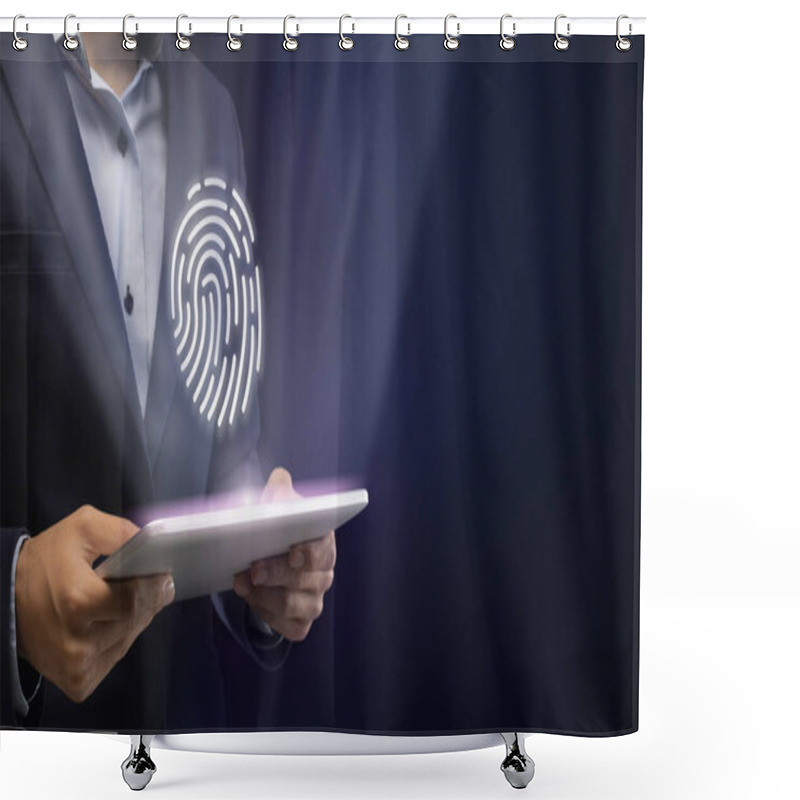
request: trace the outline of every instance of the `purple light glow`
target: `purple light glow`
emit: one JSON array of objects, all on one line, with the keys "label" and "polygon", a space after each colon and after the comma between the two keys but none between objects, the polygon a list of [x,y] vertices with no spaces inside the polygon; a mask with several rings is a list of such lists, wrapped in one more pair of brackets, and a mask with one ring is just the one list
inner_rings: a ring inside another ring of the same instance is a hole
[{"label": "purple light glow", "polygon": [[[187,498],[154,505],[135,510],[130,517],[133,522],[141,527],[155,520],[185,515],[232,509],[260,504],[263,489],[251,487],[212,495]],[[303,481],[293,483],[294,489],[301,498],[316,497],[361,488],[364,484],[362,480],[354,476],[341,476],[332,478]]]}]

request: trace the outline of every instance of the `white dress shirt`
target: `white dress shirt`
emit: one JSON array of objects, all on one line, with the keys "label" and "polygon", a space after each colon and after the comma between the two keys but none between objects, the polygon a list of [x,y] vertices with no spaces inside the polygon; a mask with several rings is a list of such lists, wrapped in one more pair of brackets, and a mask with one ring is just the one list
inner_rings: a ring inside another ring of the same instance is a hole
[{"label": "white dress shirt", "polygon": [[82,41],[80,45],[66,56],[72,68],[65,71],[67,85],[75,111],[119,291],[119,301],[123,311],[141,409],[145,412],[157,311],[163,247],[167,156],[167,141],[162,103],[162,92],[157,71],[146,58],[140,58],[137,72],[120,98],[90,65]]}]

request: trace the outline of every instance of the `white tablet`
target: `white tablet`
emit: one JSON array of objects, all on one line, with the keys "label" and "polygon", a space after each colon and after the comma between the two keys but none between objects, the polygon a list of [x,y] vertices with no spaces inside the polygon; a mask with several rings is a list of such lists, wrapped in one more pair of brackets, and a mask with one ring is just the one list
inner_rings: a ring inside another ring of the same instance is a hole
[{"label": "white tablet", "polygon": [[170,572],[175,582],[175,600],[183,600],[233,588],[234,575],[249,568],[255,561],[286,553],[293,544],[323,537],[331,530],[338,528],[364,509],[368,502],[367,490],[361,489],[340,493],[173,517],[152,521],[97,567],[95,573],[107,580],[111,580]]}]

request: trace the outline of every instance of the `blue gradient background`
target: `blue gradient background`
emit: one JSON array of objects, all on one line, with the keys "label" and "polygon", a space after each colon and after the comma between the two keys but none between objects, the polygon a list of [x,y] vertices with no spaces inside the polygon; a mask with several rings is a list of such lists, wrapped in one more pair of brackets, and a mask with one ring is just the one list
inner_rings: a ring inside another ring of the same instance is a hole
[{"label": "blue gradient background", "polygon": [[607,37],[580,37],[565,54],[554,51],[551,37],[529,37],[511,54],[501,51],[494,36],[470,36],[454,54],[444,50],[438,37],[417,37],[408,53],[394,51],[391,37],[361,36],[352,52],[341,53],[333,36],[303,36],[297,53],[286,54],[275,36],[248,37],[240,54],[229,55],[218,37],[195,36],[191,50],[218,75],[234,99],[243,136],[248,186],[265,271],[266,353],[261,399],[263,464],[283,463],[299,480],[358,475],[370,492],[370,509],[340,533],[336,581],[326,612],[278,679],[263,685],[257,709],[241,700],[255,727],[293,727],[382,732],[537,730],[593,735],[631,732],[638,726],[638,619],[641,128],[643,42],[621,55]]}]

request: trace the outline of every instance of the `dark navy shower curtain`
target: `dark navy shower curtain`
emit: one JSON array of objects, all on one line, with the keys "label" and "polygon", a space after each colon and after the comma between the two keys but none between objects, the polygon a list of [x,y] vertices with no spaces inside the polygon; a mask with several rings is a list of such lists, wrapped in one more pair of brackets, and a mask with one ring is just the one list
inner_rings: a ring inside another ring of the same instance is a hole
[{"label": "dark navy shower curtain", "polygon": [[[512,52],[500,49],[497,36],[464,36],[457,51],[443,49],[441,36],[418,36],[400,53],[389,36],[356,36],[353,50],[341,52],[336,36],[302,35],[296,52],[285,52],[281,36],[246,36],[240,52],[228,52],[224,35],[196,35],[184,53],[167,36],[147,50],[161,89],[167,146],[163,259],[146,410],[141,412],[125,337],[126,288],[114,282],[115,255],[99,236],[103,208],[93,185],[75,85],[67,84],[70,57],[52,37],[32,36],[28,52],[16,52],[2,36],[2,165],[0,322],[2,326],[2,725],[80,730],[326,730],[396,734],[534,731],[586,735],[628,734],[638,727],[642,112],[644,37],[621,53],[613,36],[574,36],[567,52],[554,49],[552,36],[520,36]],[[369,490],[370,506],[336,534],[335,580],[303,641],[252,642],[236,597],[179,601],[163,609],[91,694],[77,703],[37,662],[15,651],[14,567],[21,551],[81,505],[134,520],[145,507],[195,498],[237,486],[245,465],[263,481],[278,464],[289,470],[301,494],[362,485]],[[230,426],[209,424],[183,379],[167,321],[169,264],[187,196],[210,175],[236,188],[251,218],[262,318],[252,400]]]}]

